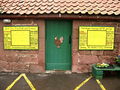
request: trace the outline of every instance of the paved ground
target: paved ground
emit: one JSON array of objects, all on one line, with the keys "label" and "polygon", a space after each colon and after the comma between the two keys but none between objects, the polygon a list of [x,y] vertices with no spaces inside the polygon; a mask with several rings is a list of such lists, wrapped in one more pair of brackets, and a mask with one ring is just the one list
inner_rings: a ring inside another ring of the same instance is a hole
[{"label": "paved ground", "polygon": [[[78,87],[83,84],[83,80],[84,81],[90,77],[90,74],[66,74],[62,73],[50,74],[25,74],[22,76],[19,72],[19,74],[17,73],[11,74],[13,73],[1,73],[0,76],[0,90],[6,90],[7,87],[10,87],[11,84],[11,89],[9,90],[31,90],[31,87],[33,90],[32,84],[36,90],[75,90],[75,88]],[[109,73],[108,75],[104,76],[105,77],[101,80],[100,81],[102,84],[106,89],[107,90],[120,90],[120,77],[116,76],[117,75],[112,75]],[[82,86],[81,87],[80,89],[76,89],[77,90],[101,90],[101,89],[100,85],[95,81],[97,80],[92,77],[89,81],[85,81],[87,82]],[[26,75],[28,79],[23,79],[26,78]],[[30,84],[29,80],[30,81],[32,82]],[[19,76],[21,75],[21,77]],[[26,82],[27,80],[28,82]]]}]

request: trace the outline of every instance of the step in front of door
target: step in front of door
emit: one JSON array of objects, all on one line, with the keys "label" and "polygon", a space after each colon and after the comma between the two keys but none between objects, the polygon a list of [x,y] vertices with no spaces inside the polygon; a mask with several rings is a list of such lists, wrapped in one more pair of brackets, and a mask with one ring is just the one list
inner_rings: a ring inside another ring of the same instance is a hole
[{"label": "step in front of door", "polygon": [[67,63],[47,63],[46,66],[46,70],[71,70],[71,64]]}]

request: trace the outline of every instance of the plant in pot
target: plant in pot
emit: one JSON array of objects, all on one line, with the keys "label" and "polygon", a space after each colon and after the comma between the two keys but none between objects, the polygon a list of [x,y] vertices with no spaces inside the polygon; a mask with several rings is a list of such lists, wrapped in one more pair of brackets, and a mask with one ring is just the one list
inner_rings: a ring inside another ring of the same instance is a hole
[{"label": "plant in pot", "polygon": [[120,53],[116,58],[116,64],[120,66]]}]

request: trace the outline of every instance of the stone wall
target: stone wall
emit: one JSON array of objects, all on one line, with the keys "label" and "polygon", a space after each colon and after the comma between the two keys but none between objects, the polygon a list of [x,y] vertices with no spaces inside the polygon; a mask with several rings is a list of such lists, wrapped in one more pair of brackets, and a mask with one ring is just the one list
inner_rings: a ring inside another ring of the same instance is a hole
[{"label": "stone wall", "polygon": [[[2,20],[0,20],[0,72],[25,72],[36,73],[45,72],[45,20],[35,19],[13,19],[11,24],[4,24]],[[72,35],[73,33],[72,40],[72,72],[78,72],[76,73],[86,72],[90,72],[91,70],[91,65],[98,62],[109,62],[109,63],[113,61],[115,56],[119,54],[120,52],[120,23],[118,22],[112,22],[94,21],[89,21],[73,20],[73,30]],[[78,50],[78,28],[80,25],[87,26],[114,26],[115,28],[115,43],[114,50],[108,51],[103,51],[105,50],[99,51],[88,50],[86,51],[82,50]],[[39,50],[18,50],[4,50],[3,42],[3,26],[10,26],[13,25],[22,25],[20,26],[26,25],[30,25],[30,26],[34,25],[38,25],[39,27]]]},{"label": "stone wall", "polygon": [[[4,24],[1,19],[0,22],[0,72],[26,72],[37,73],[44,72],[45,70],[45,21],[43,20],[38,20],[40,19],[37,20],[33,19],[35,20],[29,19],[22,19],[20,20],[14,19],[13,18],[12,23],[8,24]],[[27,51],[21,50],[4,50],[3,41],[3,26],[12,26],[10,25],[15,25],[15,26],[19,25],[23,26],[26,25],[24,26],[28,25],[26,26],[38,25],[39,27],[39,50],[25,50]]]},{"label": "stone wall", "polygon": [[[73,62],[72,67],[72,71],[75,72],[81,73],[82,72],[90,72],[91,70],[91,65],[96,63],[98,62],[103,63],[101,62],[106,62],[110,63],[114,61],[116,54],[117,56],[120,52],[120,22],[111,22],[95,21],[86,21],[74,20],[73,23],[73,30],[72,45],[72,62],[73,60],[72,64]],[[87,50],[88,51],[82,50],[78,50],[78,27],[81,26],[111,26],[115,27],[115,39],[114,50],[109,51],[109,50],[104,51],[104,50],[99,51]]]}]

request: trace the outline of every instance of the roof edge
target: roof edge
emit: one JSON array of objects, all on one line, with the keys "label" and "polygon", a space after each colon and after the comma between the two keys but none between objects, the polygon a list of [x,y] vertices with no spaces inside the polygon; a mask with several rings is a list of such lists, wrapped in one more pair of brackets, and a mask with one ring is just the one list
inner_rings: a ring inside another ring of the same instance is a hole
[{"label": "roof edge", "polygon": [[14,19],[26,19],[24,18],[29,19],[63,19],[78,20],[97,20],[110,21],[108,20],[112,21],[110,20],[115,21],[120,21],[120,16],[116,16],[112,15],[114,16],[109,16],[95,15],[75,15],[61,14],[51,14],[47,15],[49,14],[45,14],[43,15],[0,15],[0,19],[7,19],[5,18]]}]

